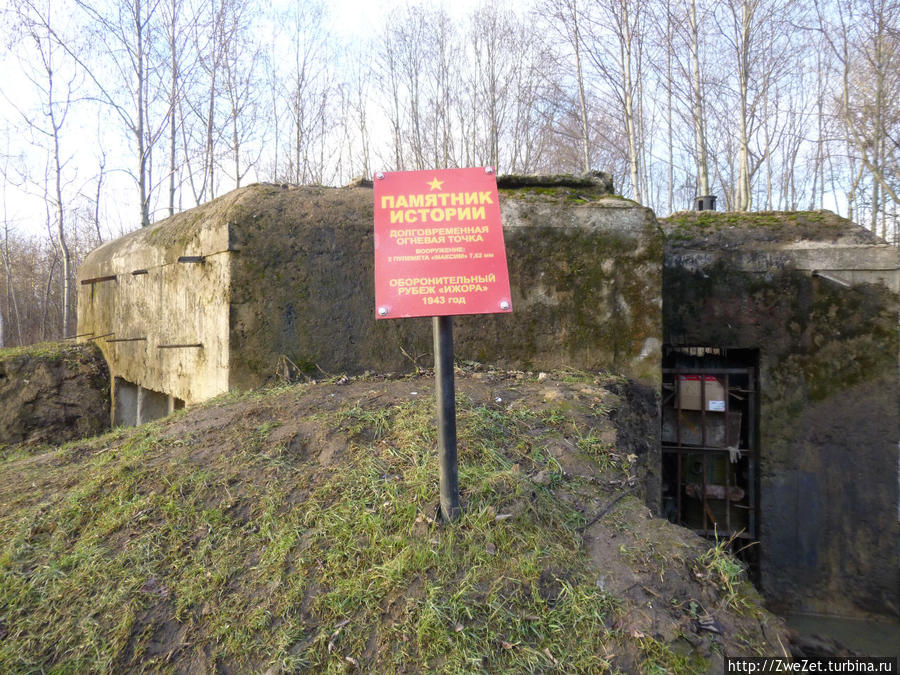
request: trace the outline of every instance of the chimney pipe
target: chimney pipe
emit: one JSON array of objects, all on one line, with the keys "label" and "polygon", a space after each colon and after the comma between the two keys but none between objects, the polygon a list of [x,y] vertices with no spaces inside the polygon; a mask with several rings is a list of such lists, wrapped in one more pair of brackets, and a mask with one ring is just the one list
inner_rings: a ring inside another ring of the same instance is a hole
[{"label": "chimney pipe", "polygon": [[704,195],[696,198],[695,209],[697,211],[716,211],[716,195]]}]

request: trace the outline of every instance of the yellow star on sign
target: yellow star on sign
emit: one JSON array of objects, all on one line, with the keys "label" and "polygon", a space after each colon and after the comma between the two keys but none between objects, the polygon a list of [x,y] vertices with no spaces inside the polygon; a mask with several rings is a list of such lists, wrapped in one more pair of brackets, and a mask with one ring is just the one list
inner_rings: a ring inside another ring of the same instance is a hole
[{"label": "yellow star on sign", "polygon": [[430,187],[430,190],[438,190],[442,189],[442,185],[444,181],[440,181],[435,177],[432,181],[428,183]]}]

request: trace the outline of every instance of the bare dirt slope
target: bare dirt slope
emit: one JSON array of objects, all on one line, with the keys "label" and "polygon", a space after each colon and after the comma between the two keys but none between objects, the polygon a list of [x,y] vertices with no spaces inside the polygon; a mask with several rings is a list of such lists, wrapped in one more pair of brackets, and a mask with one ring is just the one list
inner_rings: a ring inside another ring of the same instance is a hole
[{"label": "bare dirt slope", "polygon": [[0,349],[0,453],[5,446],[60,443],[101,433],[109,428],[109,372],[100,351],[92,344],[79,345],[70,343],[46,343],[18,349]]},{"label": "bare dirt slope", "polygon": [[155,423],[47,452],[0,460],[0,670],[233,672],[722,672],[724,655],[783,654],[787,644],[781,622],[766,611],[732,559],[690,533],[651,516],[640,497],[649,408],[654,400],[625,379],[576,373],[533,374],[486,371],[474,365],[457,372],[460,476],[464,516],[453,526],[435,520],[438,501],[432,377],[426,375],[399,379],[363,378],[304,384],[214,401]]}]

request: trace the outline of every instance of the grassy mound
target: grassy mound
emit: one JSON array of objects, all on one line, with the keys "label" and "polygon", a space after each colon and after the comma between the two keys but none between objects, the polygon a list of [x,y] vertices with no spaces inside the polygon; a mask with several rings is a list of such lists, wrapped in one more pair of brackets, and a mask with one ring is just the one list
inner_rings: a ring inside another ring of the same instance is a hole
[{"label": "grassy mound", "polygon": [[627,414],[621,383],[589,378],[531,378],[518,374],[476,373],[458,377],[459,454],[463,517],[451,526],[435,520],[438,499],[434,407],[430,377],[310,384],[220,400],[149,425],[62,447],[41,455],[0,460],[0,670],[7,672],[55,671],[396,672],[700,672],[721,668],[721,654],[778,653],[779,623],[762,608],[731,558],[685,531],[651,517],[636,495],[641,458],[618,450],[626,442],[615,422]]}]

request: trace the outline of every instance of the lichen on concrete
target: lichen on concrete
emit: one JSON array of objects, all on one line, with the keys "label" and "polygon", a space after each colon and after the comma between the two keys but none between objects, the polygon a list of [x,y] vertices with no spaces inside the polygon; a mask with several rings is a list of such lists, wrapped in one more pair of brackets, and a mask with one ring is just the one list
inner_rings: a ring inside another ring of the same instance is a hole
[{"label": "lichen on concrete", "polygon": [[[525,368],[569,366],[616,369],[650,382],[658,381],[658,344],[661,333],[659,284],[662,252],[662,237],[649,210],[615,200],[615,207],[595,200],[584,204],[572,201],[568,186],[542,187],[536,199],[531,182],[526,189],[501,191],[501,200],[514,309],[512,316],[458,317],[455,321],[455,349],[459,358]],[[252,198],[245,199],[232,219],[233,240],[242,253],[234,258],[231,330],[235,357],[232,382],[243,387],[274,371],[280,353],[298,363],[313,364],[326,372],[401,371],[431,364],[431,328],[428,320],[374,321],[373,220],[372,192],[364,188],[299,188],[284,190],[276,186],[255,186]],[[256,289],[260,283],[268,287],[263,297]]]},{"label": "lichen on concrete", "polygon": [[677,212],[661,221],[671,246],[675,248],[688,246],[691,241],[701,240],[705,245],[716,244],[783,243],[803,240],[834,243],[841,241],[863,244],[876,244],[881,242],[876,236],[828,210],[813,211],[767,211],[751,212],[689,211]]},{"label": "lichen on concrete", "polygon": [[[250,389],[273,381],[285,365],[310,373],[405,372],[432,365],[432,337],[429,319],[375,321],[374,306],[373,194],[370,187],[324,188],[258,184],[236,190],[213,201],[105,245],[90,254],[81,269],[79,291],[79,332],[96,336],[114,376],[147,389],[176,397],[189,405],[232,389]],[[454,321],[456,357],[522,369],[565,367],[619,371],[652,386],[658,385],[661,336],[661,301],[662,235],[650,210],[612,195],[609,175],[597,173],[581,176],[501,177],[501,202],[514,310],[512,315],[459,316]]]}]

